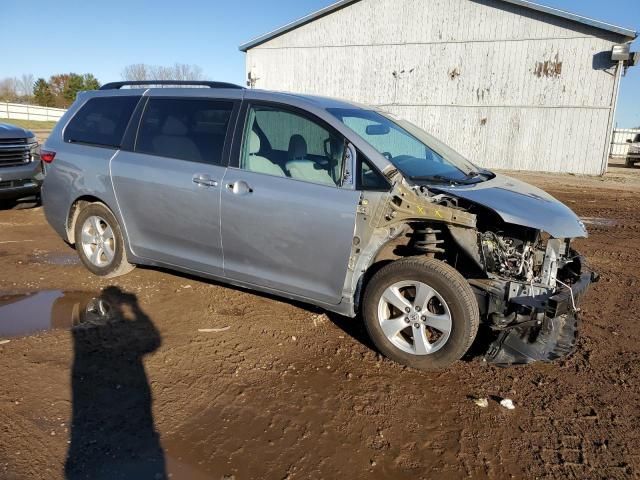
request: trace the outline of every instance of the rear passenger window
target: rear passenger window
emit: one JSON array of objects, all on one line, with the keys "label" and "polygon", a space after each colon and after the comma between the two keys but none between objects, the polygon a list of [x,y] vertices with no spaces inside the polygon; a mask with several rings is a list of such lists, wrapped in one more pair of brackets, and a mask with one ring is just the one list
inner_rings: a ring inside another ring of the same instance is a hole
[{"label": "rear passenger window", "polygon": [[79,143],[116,148],[121,146],[122,139],[132,113],[141,97],[138,96],[118,96],[114,97],[101,97],[88,100],[80,109],[65,128],[64,137],[64,142]]},{"label": "rear passenger window", "polygon": [[143,114],[135,146],[135,152],[179,159],[198,163],[221,164],[226,135],[233,107],[233,102],[202,99],[169,99],[151,98],[148,103]]}]

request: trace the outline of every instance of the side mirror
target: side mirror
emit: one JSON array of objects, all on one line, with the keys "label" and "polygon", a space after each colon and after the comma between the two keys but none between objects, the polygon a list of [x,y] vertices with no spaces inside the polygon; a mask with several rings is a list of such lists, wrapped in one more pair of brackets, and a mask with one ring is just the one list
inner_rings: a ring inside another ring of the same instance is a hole
[{"label": "side mirror", "polygon": [[626,142],[629,143],[633,143],[632,139],[627,139]]}]

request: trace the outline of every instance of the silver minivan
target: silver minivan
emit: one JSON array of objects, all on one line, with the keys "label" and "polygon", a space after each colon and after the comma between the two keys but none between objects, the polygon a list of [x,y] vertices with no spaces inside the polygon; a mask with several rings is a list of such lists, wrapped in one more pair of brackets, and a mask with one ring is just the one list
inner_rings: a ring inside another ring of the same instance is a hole
[{"label": "silver minivan", "polygon": [[345,316],[362,318],[376,347],[389,358],[418,369],[442,369],[465,356],[483,324],[482,342],[487,360],[502,365],[554,359],[570,354],[576,342],[578,302],[596,276],[585,267],[583,258],[571,248],[573,239],[588,235],[583,224],[573,212],[545,192],[514,179],[480,168],[413,124],[378,109],[327,98],[252,90],[217,82],[112,82],[96,92],[82,92],[48,139],[40,156],[48,163],[42,198],[47,219],[62,238],[74,246],[85,267],[98,276],[113,277],[129,272],[135,265],[162,266],[313,304]]}]

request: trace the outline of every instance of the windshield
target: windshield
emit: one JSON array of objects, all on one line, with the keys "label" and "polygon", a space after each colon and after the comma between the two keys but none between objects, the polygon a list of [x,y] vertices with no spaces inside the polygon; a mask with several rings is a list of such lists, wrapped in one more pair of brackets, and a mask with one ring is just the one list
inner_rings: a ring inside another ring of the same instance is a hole
[{"label": "windshield", "polygon": [[479,176],[478,168],[459,154],[435,138],[411,123],[377,111],[360,109],[345,109],[336,108],[327,110],[360,136],[380,153],[393,163],[405,176],[415,180],[443,180],[464,181]]}]

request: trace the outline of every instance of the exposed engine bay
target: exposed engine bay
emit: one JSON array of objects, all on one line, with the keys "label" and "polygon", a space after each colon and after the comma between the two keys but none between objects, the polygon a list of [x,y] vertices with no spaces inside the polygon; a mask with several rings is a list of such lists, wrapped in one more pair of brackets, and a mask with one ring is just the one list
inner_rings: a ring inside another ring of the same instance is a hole
[{"label": "exposed engine bay", "polygon": [[503,365],[536,361],[555,360],[572,352],[576,344],[579,311],[578,302],[591,282],[598,278],[583,268],[583,260],[571,247],[571,240],[551,238],[541,232],[531,232],[532,238],[516,238],[502,235],[498,232],[489,231],[478,234],[479,250],[487,278],[468,280],[477,293],[479,306],[488,326],[499,335],[485,356],[488,361]]},{"label": "exposed engine bay", "polygon": [[[454,267],[465,277],[474,290],[483,322],[494,339],[484,357],[487,361],[500,365],[521,364],[536,361],[551,361],[571,353],[576,343],[578,322],[579,300],[597,276],[584,267],[584,260],[572,247],[572,235],[586,236],[586,231],[573,212],[549,197],[568,212],[566,219],[567,228],[560,222],[535,228],[535,222],[525,219],[514,219],[517,223],[510,223],[509,211],[505,213],[459,196],[442,188],[397,184],[378,226],[403,225],[405,236],[411,238],[401,254],[424,254],[444,261]],[[564,213],[559,207],[535,192],[528,197],[541,204],[532,216],[545,217],[540,208],[548,201],[556,211],[554,218]]]}]

